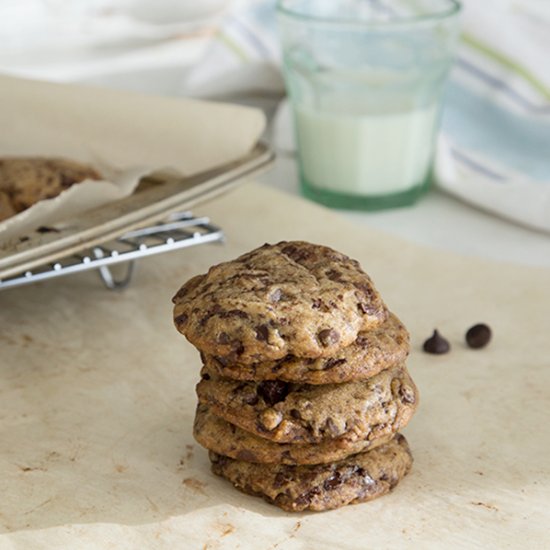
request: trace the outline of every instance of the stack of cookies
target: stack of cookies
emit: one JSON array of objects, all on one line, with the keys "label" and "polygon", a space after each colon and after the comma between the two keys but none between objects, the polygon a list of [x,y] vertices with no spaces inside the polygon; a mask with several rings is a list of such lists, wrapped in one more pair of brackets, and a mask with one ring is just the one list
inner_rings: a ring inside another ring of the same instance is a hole
[{"label": "stack of cookies", "polygon": [[369,500],[389,492],[408,472],[413,462],[406,440],[398,431],[411,419],[418,401],[417,390],[404,365],[409,351],[408,333],[395,315],[389,312],[369,278],[356,261],[327,247],[301,242],[282,242],[275,245],[265,245],[229,262],[212,267],[207,274],[196,276],[183,285],[174,298],[174,320],[177,328],[201,353],[203,365],[197,391],[199,401],[193,433],[198,442],[209,450],[213,471],[247,493],[262,497],[287,511],[323,510]]}]

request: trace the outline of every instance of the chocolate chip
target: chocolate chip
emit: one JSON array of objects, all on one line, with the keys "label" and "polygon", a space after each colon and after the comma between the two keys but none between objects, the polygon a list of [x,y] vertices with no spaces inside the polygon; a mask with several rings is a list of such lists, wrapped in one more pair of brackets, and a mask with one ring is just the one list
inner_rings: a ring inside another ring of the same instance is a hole
[{"label": "chocolate chip", "polygon": [[255,454],[251,451],[247,449],[242,449],[244,450],[239,450],[237,454],[237,458],[240,460],[248,462],[257,462],[257,458]]},{"label": "chocolate chip", "polygon": [[268,340],[269,332],[267,325],[261,325],[257,327],[256,328],[256,339],[260,341],[266,341]]},{"label": "chocolate chip", "polygon": [[296,246],[292,245],[288,245],[283,248],[281,252],[286,255],[294,261],[300,263],[305,260],[309,258],[311,254],[309,250],[299,250]]},{"label": "chocolate chip", "polygon": [[343,482],[343,481],[339,472],[335,472],[335,473],[325,480],[323,484],[323,488],[328,491],[333,490],[340,486]]},{"label": "chocolate chip", "polygon": [[216,338],[217,343],[222,344],[222,345],[229,344],[231,340],[229,336],[226,332],[219,332]]},{"label": "chocolate chip", "polygon": [[322,312],[328,312],[331,310],[330,309],[327,305],[322,299],[317,298],[312,301],[312,309],[317,309],[321,311]]},{"label": "chocolate chip", "polygon": [[436,328],[431,337],[426,340],[423,345],[423,349],[426,353],[435,354],[443,354],[447,353],[450,349],[450,345],[448,341],[443,337],[439,333]]},{"label": "chocolate chip", "polygon": [[233,350],[231,355],[235,356],[239,356],[243,354],[245,349],[243,343],[238,341],[234,341],[233,343],[232,341]]},{"label": "chocolate chip", "polygon": [[357,338],[355,343],[359,346],[363,348],[365,348],[368,346],[369,342],[369,340],[367,336],[363,335],[359,335]]},{"label": "chocolate chip", "polygon": [[332,269],[326,272],[326,274],[327,278],[333,281],[337,282],[341,282],[342,280],[342,273],[336,270]]},{"label": "chocolate chip", "polygon": [[320,493],[320,487],[314,487],[314,488],[304,493],[298,497],[295,501],[296,506],[300,508],[303,506],[305,507],[311,503],[314,497]]},{"label": "chocolate chip", "polygon": [[466,332],[465,338],[467,343],[469,347],[475,349],[479,349],[485,347],[490,341],[492,336],[492,332],[489,326],[485,324],[481,323],[473,326]]},{"label": "chocolate chip", "polygon": [[279,380],[274,380],[272,381],[264,381],[259,384],[257,390],[258,395],[269,405],[271,406],[285,399],[289,391],[289,384]]},{"label": "chocolate chip", "polygon": [[219,313],[219,317],[222,318],[230,318],[235,317],[244,319],[248,319],[249,315],[245,312],[241,310],[237,309],[233,309],[228,311]]},{"label": "chocolate chip", "polygon": [[174,319],[176,325],[178,326],[182,326],[186,324],[188,320],[188,315],[184,313],[183,313],[179,315]]},{"label": "chocolate chip", "polygon": [[273,486],[275,488],[279,488],[281,487],[290,481],[291,481],[292,477],[290,473],[290,472],[285,471],[281,471],[276,474],[276,475],[274,479]]},{"label": "chocolate chip", "polygon": [[209,320],[213,317],[213,313],[211,312],[207,312],[204,316],[203,315],[199,321],[200,326],[203,327],[206,325]]},{"label": "chocolate chip", "polygon": [[211,379],[210,375],[208,373],[204,373],[202,374],[201,375],[201,379],[207,381]]},{"label": "chocolate chip", "polygon": [[215,356],[213,359],[223,367],[227,367],[227,366],[229,363],[228,359],[224,357],[219,356]]},{"label": "chocolate chip", "polygon": [[328,358],[330,359],[326,360],[323,366],[323,370],[329,370],[333,368],[342,364],[346,363],[346,359],[342,358]]},{"label": "chocolate chip", "polygon": [[284,254],[291,257],[297,253],[297,249],[296,246],[292,245],[287,245],[280,251]]},{"label": "chocolate chip", "polygon": [[369,284],[361,282],[355,282],[354,281],[353,286],[364,293],[368,298],[372,298],[374,293],[372,288]]},{"label": "chocolate chip", "polygon": [[291,417],[295,419],[296,420],[301,420],[302,418],[300,413],[299,410],[295,409],[291,409],[289,413]]},{"label": "chocolate chip", "polygon": [[174,296],[172,299],[172,302],[175,303],[180,299],[184,297],[188,292],[188,288],[186,286],[182,286]]},{"label": "chocolate chip", "polygon": [[334,344],[338,342],[340,338],[339,333],[333,329],[325,329],[318,332],[318,337],[320,341],[324,346],[328,346]]},{"label": "chocolate chip", "polygon": [[367,314],[371,314],[375,312],[375,308],[362,302],[357,303],[357,307],[360,313],[367,315]]}]

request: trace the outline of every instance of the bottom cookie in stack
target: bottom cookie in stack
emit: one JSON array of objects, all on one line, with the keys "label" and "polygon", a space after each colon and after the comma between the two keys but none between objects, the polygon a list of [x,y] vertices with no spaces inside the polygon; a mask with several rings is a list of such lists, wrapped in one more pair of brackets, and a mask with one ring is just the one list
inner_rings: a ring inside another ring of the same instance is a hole
[{"label": "bottom cookie in stack", "polygon": [[355,503],[365,502],[389,493],[409,471],[412,464],[412,457],[405,437],[397,433],[392,440],[385,444],[368,451],[356,454],[340,461],[316,465],[302,465],[296,466],[253,463],[229,458],[210,451],[213,472],[227,479],[238,489],[248,494],[259,496],[287,511],[324,511]]}]

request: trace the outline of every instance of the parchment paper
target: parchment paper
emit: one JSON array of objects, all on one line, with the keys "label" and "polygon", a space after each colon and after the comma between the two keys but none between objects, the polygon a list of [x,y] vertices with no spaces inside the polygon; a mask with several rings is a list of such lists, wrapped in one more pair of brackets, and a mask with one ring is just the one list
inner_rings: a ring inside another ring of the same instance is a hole
[{"label": "parchment paper", "polygon": [[[550,271],[481,261],[428,250],[350,223],[322,208],[251,183],[201,208],[227,231],[227,243],[189,249],[140,262],[132,286],[122,294],[106,291],[92,273],[0,293],[0,540],[0,549],[88,548],[93,549],[244,549],[547,548],[550,517],[550,337]],[[411,373],[421,392],[420,409],[405,431],[415,456],[414,469],[392,494],[372,502],[319,514],[287,514],[257,498],[243,495],[209,472],[207,453],[193,442],[191,431],[196,400],[194,390],[200,367],[199,355],[172,327],[170,298],[182,282],[191,276],[258,245],[294,237],[331,245],[359,259],[392,309],[400,315],[412,333]],[[486,350],[471,351],[462,343],[465,329],[482,320],[494,329],[494,339]],[[454,349],[447,356],[429,356],[418,350],[435,326],[448,337]]]},{"label": "parchment paper", "polygon": [[0,241],[14,238],[42,225],[51,224],[109,202],[123,198],[133,192],[141,177],[153,172],[168,171],[172,174],[192,175],[242,157],[257,143],[266,122],[262,111],[239,106],[181,98],[162,98],[82,86],[50,83],[0,76],[0,158],[6,156],[60,156],[91,164],[103,175],[105,182],[87,182],[74,186],[55,198],[41,202],[0,224]]}]

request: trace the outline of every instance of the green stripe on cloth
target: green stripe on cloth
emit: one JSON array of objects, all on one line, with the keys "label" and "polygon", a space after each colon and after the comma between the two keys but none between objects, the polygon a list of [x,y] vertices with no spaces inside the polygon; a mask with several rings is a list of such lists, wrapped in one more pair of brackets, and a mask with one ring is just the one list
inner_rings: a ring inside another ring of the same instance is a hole
[{"label": "green stripe on cloth", "polygon": [[245,62],[250,61],[245,51],[231,38],[225,34],[220,30],[216,35],[218,39],[222,42],[240,59]]},{"label": "green stripe on cloth", "polygon": [[548,87],[527,69],[518,63],[480,41],[468,33],[462,33],[462,41],[469,46],[505,67],[513,71],[520,76],[526,81],[547,100],[550,100],[550,88]]}]

